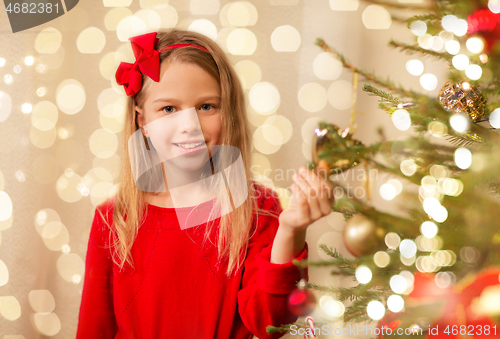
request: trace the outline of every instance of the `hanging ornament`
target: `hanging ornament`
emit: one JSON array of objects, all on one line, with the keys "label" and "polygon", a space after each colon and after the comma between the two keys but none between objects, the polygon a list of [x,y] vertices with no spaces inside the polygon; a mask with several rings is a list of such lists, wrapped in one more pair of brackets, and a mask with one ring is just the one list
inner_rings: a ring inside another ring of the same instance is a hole
[{"label": "hanging ornament", "polygon": [[438,99],[444,109],[450,112],[457,113],[461,112],[466,114],[475,122],[479,120],[484,114],[486,100],[478,86],[472,86],[469,82],[465,81],[460,83],[454,83],[449,81],[439,90]]},{"label": "hanging ornament", "polygon": [[313,292],[306,288],[306,279],[301,279],[298,284],[298,288],[291,293],[288,300],[288,306],[291,312],[295,315],[300,316],[304,316],[308,315],[312,313],[316,305],[316,299]]},{"label": "hanging ornament", "polygon": [[[325,170],[329,174],[339,173],[347,169],[354,167],[359,164],[360,160],[357,151],[351,148],[364,145],[362,143],[352,138],[351,128],[349,127],[342,131],[338,126],[321,122],[320,127],[315,130],[312,143],[312,159],[317,165],[318,169]],[[320,159],[320,152],[326,149],[330,152],[324,159]]]},{"label": "hanging ornament", "polygon": [[378,226],[370,219],[361,214],[357,214],[349,219],[343,231],[343,240],[346,247],[353,256],[360,257],[372,254],[380,250],[386,249],[384,238],[386,233],[384,229]]},{"label": "hanging ornament", "polygon": [[487,53],[492,50],[495,44],[500,38],[500,13],[494,13],[487,8],[482,9],[477,10],[467,18],[468,34],[477,34],[485,40],[485,52]]}]

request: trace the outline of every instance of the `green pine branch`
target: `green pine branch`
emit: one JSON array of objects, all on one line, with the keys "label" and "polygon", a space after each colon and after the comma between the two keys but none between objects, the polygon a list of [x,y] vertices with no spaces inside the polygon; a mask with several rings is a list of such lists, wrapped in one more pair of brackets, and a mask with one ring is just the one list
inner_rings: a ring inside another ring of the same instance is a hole
[{"label": "green pine branch", "polygon": [[418,44],[410,45],[392,40],[390,40],[389,45],[390,46],[405,52],[410,55],[417,53],[420,53],[426,56],[429,56],[449,62],[451,62],[453,56],[447,53],[442,53],[420,47]]}]

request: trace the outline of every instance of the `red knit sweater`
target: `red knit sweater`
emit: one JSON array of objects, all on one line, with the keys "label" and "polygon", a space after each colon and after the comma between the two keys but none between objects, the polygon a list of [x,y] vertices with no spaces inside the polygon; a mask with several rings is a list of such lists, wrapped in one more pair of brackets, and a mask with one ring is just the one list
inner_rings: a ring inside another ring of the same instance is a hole
[{"label": "red knit sweater", "polygon": [[[290,262],[283,264],[270,263],[271,247],[280,222],[277,217],[260,215],[255,223],[255,211],[252,225],[258,229],[250,239],[246,258],[242,269],[229,279],[225,274],[226,264],[216,271],[217,251],[215,238],[203,247],[201,245],[206,224],[181,230],[174,209],[148,205],[148,213],[145,221],[141,226],[132,249],[132,254],[136,270],[128,266],[122,271],[112,262],[108,239],[109,231],[96,210],[89,238],[84,281],[76,339],[136,339],[145,338],[248,339],[255,335],[261,339],[282,337],[284,333],[266,334],[266,325],[278,326],[296,321],[298,317],[290,313],[287,307],[287,297],[300,279],[299,269]],[[282,209],[276,194],[269,189],[259,185],[257,191],[260,196],[257,202],[262,209],[281,213]],[[110,222],[112,218],[113,203],[107,203],[98,207]],[[308,243],[299,255],[298,260],[308,258]],[[308,279],[307,268],[304,275]]]}]

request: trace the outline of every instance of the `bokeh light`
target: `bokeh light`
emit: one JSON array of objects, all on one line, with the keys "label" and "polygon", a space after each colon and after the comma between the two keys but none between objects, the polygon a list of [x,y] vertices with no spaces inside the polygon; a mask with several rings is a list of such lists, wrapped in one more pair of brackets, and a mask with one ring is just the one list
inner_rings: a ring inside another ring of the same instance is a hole
[{"label": "bokeh light", "polygon": [[327,92],[323,86],[314,82],[310,82],[305,84],[299,89],[298,94],[298,101],[300,106],[305,110],[309,112],[317,112],[321,110],[326,106],[328,98],[327,96]]},{"label": "bokeh light", "polygon": [[301,42],[301,37],[299,31],[294,27],[290,25],[284,25],[276,28],[271,35],[271,44],[274,50],[281,52],[294,52],[298,50],[300,46]]}]

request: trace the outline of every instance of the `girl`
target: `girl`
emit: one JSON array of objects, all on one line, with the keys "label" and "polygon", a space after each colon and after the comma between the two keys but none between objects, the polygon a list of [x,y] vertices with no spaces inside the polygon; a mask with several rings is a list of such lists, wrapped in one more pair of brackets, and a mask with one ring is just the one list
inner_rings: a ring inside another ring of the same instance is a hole
[{"label": "girl", "polygon": [[[272,190],[256,183],[250,177],[250,135],[245,110],[244,95],[238,79],[225,54],[216,43],[201,34],[174,29],[167,32],[150,33],[130,38],[136,59],[134,64],[121,63],[116,74],[117,83],[124,86],[129,102],[124,133],[124,149],[120,188],[116,196],[97,207],[91,228],[77,334],[77,339],[118,338],[242,338],[281,338],[283,333],[266,334],[266,326],[287,324],[298,320],[287,308],[288,297],[302,276],[292,261],[307,258],[308,248],[305,238],[308,225],[331,212],[332,188],[326,180],[302,167],[293,179],[292,192],[288,208],[283,212],[278,198]],[[229,162],[218,147],[234,147],[241,161],[240,188],[234,184],[236,178],[224,169],[238,163],[234,156]],[[179,192],[192,183],[195,189],[174,197],[174,189]],[[191,223],[193,204],[201,217]],[[138,154],[138,144],[146,145],[143,154]],[[222,187],[215,195],[210,189]]]}]

